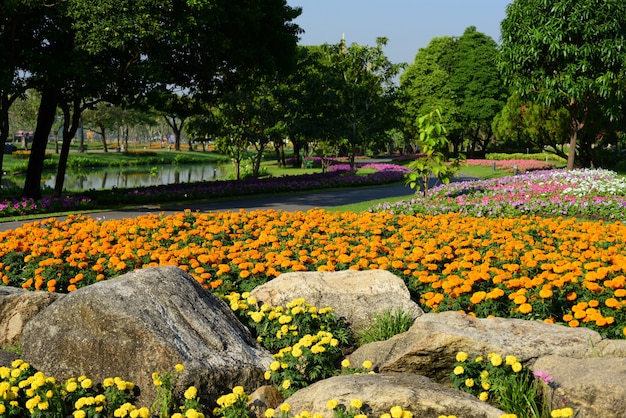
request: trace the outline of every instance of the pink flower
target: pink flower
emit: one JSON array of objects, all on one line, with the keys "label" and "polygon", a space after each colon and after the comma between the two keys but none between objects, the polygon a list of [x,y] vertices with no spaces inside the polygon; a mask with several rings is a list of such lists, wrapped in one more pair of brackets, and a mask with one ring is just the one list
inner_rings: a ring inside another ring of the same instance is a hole
[{"label": "pink flower", "polygon": [[553,377],[548,373],[550,372],[542,370],[538,370],[533,372],[533,375],[546,383],[550,383],[553,379]]}]

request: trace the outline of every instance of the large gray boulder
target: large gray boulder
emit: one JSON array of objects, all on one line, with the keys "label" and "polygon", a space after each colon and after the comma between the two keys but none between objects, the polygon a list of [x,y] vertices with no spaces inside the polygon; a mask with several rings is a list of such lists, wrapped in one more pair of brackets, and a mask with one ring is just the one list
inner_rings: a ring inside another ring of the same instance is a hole
[{"label": "large gray boulder", "polygon": [[439,382],[446,382],[455,359],[456,353],[462,351],[475,355],[483,355],[493,352],[503,355],[514,355],[524,362],[528,363],[541,356],[554,355],[582,358],[608,350],[615,354],[619,351],[616,346],[606,341],[595,331],[585,328],[573,328],[536,321],[516,319],[494,318],[481,319],[455,312],[427,313],[418,318],[409,330],[386,341],[370,343],[361,347],[351,354],[350,358],[353,364],[360,364],[365,360],[370,360],[380,372],[407,372],[425,375]]},{"label": "large gray boulder", "polygon": [[41,291],[36,292],[24,290],[20,288],[5,286],[0,286],[0,347],[19,347],[21,344],[22,331],[27,322],[52,303],[63,296],[62,294],[52,293]]},{"label": "large gray boulder", "polygon": [[23,331],[23,359],[39,370],[60,380],[85,374],[97,383],[108,377],[118,376],[134,382],[141,389],[140,404],[149,405],[154,401],[156,393],[151,376],[152,372],[172,372],[176,363],[182,363],[186,369],[179,377],[179,389],[195,385],[204,404],[212,408],[215,399],[240,384],[250,391],[265,383],[263,375],[272,359],[270,354],[261,348],[224,302],[207,291],[189,275],[178,267],[156,267],[136,271],[111,280],[94,284],[71,293],[50,306],[29,322]]},{"label": "large gray boulder", "polygon": [[304,298],[307,303],[319,307],[331,307],[337,316],[346,318],[350,326],[355,330],[362,330],[372,323],[376,315],[380,315],[387,311],[394,312],[399,308],[412,314],[415,318],[423,314],[422,310],[416,303],[411,300],[410,294],[404,282],[392,273],[384,270],[369,270],[363,271],[348,270],[335,272],[293,272],[285,273],[253,290],[251,294],[259,300],[272,306],[282,306],[296,298]]},{"label": "large gray boulder", "polygon": [[389,412],[391,408],[397,405],[411,411],[415,418],[430,418],[442,415],[453,415],[465,418],[499,418],[503,412],[469,394],[438,384],[423,376],[405,373],[391,373],[387,374],[369,374],[336,376],[316,383],[295,393],[285,401],[294,413],[308,411],[312,414],[319,413],[329,416],[329,411],[326,407],[327,400],[337,399],[340,405],[348,406],[353,399],[360,399],[363,403],[362,411],[371,417],[377,417]]},{"label": "large gray boulder", "polygon": [[577,413],[576,418],[593,418],[597,417],[610,418],[623,418],[626,413],[626,358],[602,357],[593,357],[580,359],[557,356],[546,356],[538,359],[533,366],[534,372],[541,372],[546,381],[544,385],[546,393],[546,398],[550,404],[551,409],[570,407]]}]

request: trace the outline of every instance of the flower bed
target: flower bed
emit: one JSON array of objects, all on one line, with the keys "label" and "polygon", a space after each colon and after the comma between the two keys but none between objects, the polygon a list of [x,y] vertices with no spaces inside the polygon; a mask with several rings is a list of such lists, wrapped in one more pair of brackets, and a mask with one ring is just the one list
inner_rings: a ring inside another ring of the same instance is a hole
[{"label": "flower bed", "polygon": [[493,167],[494,163],[496,169],[504,170],[513,173],[517,170],[519,172],[523,172],[554,169],[556,167],[553,163],[535,160],[519,159],[498,160],[478,159],[468,159],[463,163],[470,166],[480,166]]},{"label": "flower bed", "polygon": [[408,201],[380,204],[370,209],[375,212],[384,211],[395,213],[412,214],[419,213],[433,215],[454,212],[469,216],[484,217],[510,217],[526,215],[557,216],[574,216],[592,219],[621,220],[626,219],[626,179],[617,177],[616,173],[606,170],[579,169],[570,171],[564,170],[537,171],[514,176],[478,181],[452,183],[430,189],[427,197],[418,196]]},{"label": "flower bed", "polygon": [[548,321],[590,327],[611,338],[623,338],[626,321],[626,228],[622,223],[582,222],[571,219],[528,217],[492,219],[470,217],[455,213],[440,215],[394,215],[390,213],[330,213],[321,209],[305,212],[258,211],[199,214],[188,212],[170,216],[153,215],[118,221],[102,221],[76,215],[64,221],[50,219],[0,234],[1,281],[5,284],[35,290],[66,292],[140,268],[159,265],[176,265],[188,271],[202,284],[220,294],[248,291],[286,271],[327,271],[351,269],[387,269],[402,278],[426,311],[460,310],[482,317],[490,315]]}]

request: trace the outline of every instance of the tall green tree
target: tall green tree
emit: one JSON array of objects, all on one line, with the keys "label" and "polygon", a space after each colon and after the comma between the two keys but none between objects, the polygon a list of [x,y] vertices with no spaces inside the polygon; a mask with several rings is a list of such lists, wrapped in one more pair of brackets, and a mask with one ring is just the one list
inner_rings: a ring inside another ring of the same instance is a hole
[{"label": "tall green tree", "polygon": [[458,110],[457,123],[462,127],[462,134],[465,139],[468,155],[473,157],[476,153],[485,154],[488,144],[493,140],[492,121],[505,104],[509,93],[502,80],[496,66],[498,53],[497,45],[491,37],[477,31],[475,27],[471,26],[466,29],[462,36],[456,40],[455,45],[454,63],[451,71],[450,86]]},{"label": "tall green tree", "polygon": [[407,67],[400,77],[400,84],[402,91],[402,115],[404,135],[414,142],[419,136],[419,130],[418,119],[422,116],[430,113],[437,109],[443,109],[441,124],[447,128],[448,136],[458,136],[461,130],[461,126],[457,120],[458,110],[455,99],[455,95],[450,84],[450,80],[454,62],[455,40],[449,36],[433,38],[425,48],[420,48],[416,55],[413,63]]},{"label": "tall green tree", "polygon": [[[69,80],[74,81],[80,75],[74,94],[82,99],[80,92],[89,92],[89,97],[114,97],[113,102],[132,102],[140,100],[150,91],[183,90],[192,94],[197,92],[212,96],[223,90],[245,68],[257,68],[271,71],[292,62],[299,28],[291,21],[300,14],[300,9],[287,6],[285,0],[243,0],[235,2],[228,0],[70,0],[43,5],[41,1],[28,2],[28,12],[36,15],[43,24],[37,26],[37,60],[26,61],[25,71],[31,73],[37,82],[36,87],[41,93],[37,124],[24,191],[25,196],[41,198],[40,180],[47,141],[58,104],[62,101],[73,103],[76,98],[63,91]],[[83,62],[93,65],[74,65]]]},{"label": "tall green tree", "polygon": [[550,152],[567,159],[567,151],[562,148],[569,138],[569,113],[563,108],[555,109],[535,103],[523,101],[518,94],[514,93],[509,98],[506,105],[493,120],[492,126],[497,138],[507,144],[509,148],[520,150],[531,148]]},{"label": "tall green tree", "polygon": [[438,108],[442,110],[443,125],[447,127],[449,140],[454,149],[455,155],[464,146],[470,154],[475,152],[484,153],[493,137],[491,126],[492,120],[505,104],[508,93],[496,68],[498,50],[495,42],[488,36],[478,31],[471,25],[459,38],[447,36],[432,39],[428,46],[419,50],[414,61],[401,76],[400,81],[403,94],[402,104],[405,136],[413,139],[418,137],[418,119]]},{"label": "tall green tree", "polygon": [[602,122],[611,123],[623,119],[624,93],[626,89],[626,18],[626,3],[622,0],[515,0],[506,8],[506,17],[501,23],[500,69],[505,79],[523,98],[554,108],[564,107],[570,116],[569,150],[567,168],[572,169],[575,165],[588,166],[593,163],[593,146],[596,139],[602,136]]},{"label": "tall green tree", "polygon": [[346,149],[352,172],[355,168],[355,156],[359,151],[363,151],[373,145],[388,142],[387,131],[397,126],[398,111],[396,104],[396,87],[394,81],[402,66],[391,62],[385,55],[383,49],[387,42],[387,38],[379,37],[374,47],[353,44],[346,46],[345,41],[332,45],[323,45],[323,58],[327,63],[332,82],[331,91],[334,108],[331,114],[325,115],[332,133],[342,148]]}]

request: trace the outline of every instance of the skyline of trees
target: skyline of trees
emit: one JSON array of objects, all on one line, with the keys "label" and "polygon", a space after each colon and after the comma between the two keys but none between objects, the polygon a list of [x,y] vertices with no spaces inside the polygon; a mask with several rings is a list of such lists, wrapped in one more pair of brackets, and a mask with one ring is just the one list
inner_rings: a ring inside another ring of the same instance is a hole
[{"label": "skyline of trees", "polygon": [[[253,0],[234,4],[226,0],[202,2],[140,0],[143,11],[131,10],[131,0],[72,0],[44,9],[40,0],[32,2],[13,1],[0,10],[0,65],[0,112],[0,146],[9,138],[16,117],[24,121],[21,130],[36,125],[24,195],[37,198],[46,145],[52,133],[61,133],[59,173],[64,171],[71,142],[84,122],[103,138],[130,124],[118,115],[130,111],[147,114],[142,123],[152,126],[155,117],[165,120],[175,138],[174,149],[179,150],[181,138],[202,142],[211,141],[240,164],[248,148],[255,148],[254,172],[258,174],[262,153],[273,144],[278,160],[284,162],[284,139],[292,141],[297,161],[315,155],[341,154],[353,158],[359,153],[381,153],[396,149],[398,140],[414,150],[420,130],[417,120],[437,108],[441,109],[450,142],[449,156],[464,152],[469,157],[478,157],[495,147],[546,148],[565,156],[563,112],[569,114],[569,168],[597,164],[597,146],[617,145],[619,132],[623,130],[626,80],[626,24],[609,19],[626,10],[619,0],[608,0],[602,8],[591,8],[592,0],[580,0],[570,9],[560,0],[548,8],[543,0],[514,0],[507,9],[501,45],[471,25],[462,35],[438,37],[416,52],[414,63],[394,64],[383,54],[387,39],[378,37],[376,46],[339,43],[306,47],[296,46],[299,29],[292,21],[301,11],[287,6],[283,0],[272,0],[271,10],[261,10]],[[118,16],[107,13],[113,7],[129,7],[128,14]],[[39,28],[22,37],[14,34],[28,24]],[[569,16],[578,24],[565,26],[558,23],[561,16]],[[527,16],[530,9],[536,10],[541,26]],[[37,118],[32,117],[34,98],[38,98]],[[32,46],[31,52],[17,51],[23,46]]]}]

